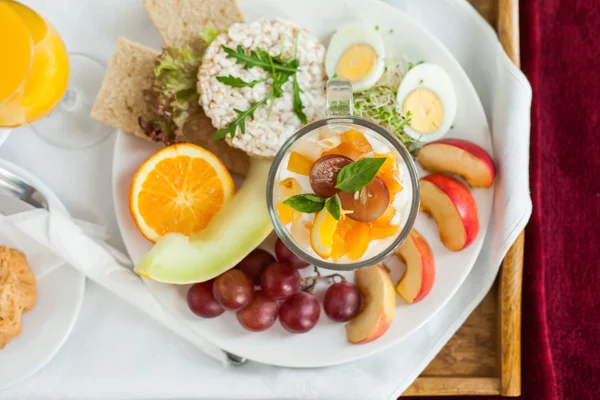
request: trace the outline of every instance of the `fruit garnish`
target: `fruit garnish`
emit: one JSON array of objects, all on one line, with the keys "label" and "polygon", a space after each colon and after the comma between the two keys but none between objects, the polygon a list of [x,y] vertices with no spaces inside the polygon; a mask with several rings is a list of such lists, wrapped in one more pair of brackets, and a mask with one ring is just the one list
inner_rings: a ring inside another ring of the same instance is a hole
[{"label": "fruit garnish", "polygon": [[386,158],[386,161],[384,163],[380,168],[378,172],[380,174],[382,174],[389,171],[394,171],[396,168],[396,156],[393,152],[389,152],[387,153],[374,153],[373,158]]},{"label": "fruit garnish", "polygon": [[149,240],[155,242],[166,233],[179,233],[188,236],[205,228],[213,217],[232,196],[235,190],[233,181],[227,169],[214,154],[196,145],[186,143],[172,146],[163,149],[152,156],[138,169],[131,186],[129,203],[132,216],[140,232]]},{"label": "fruit garnish", "polygon": [[294,151],[291,151],[287,167],[289,171],[308,176],[314,161],[302,154]]},{"label": "fruit garnish", "polygon": [[260,278],[264,269],[269,265],[275,262],[275,257],[268,252],[262,249],[256,249],[251,252],[239,262],[236,268],[245,273],[255,285],[260,285]]},{"label": "fruit garnish", "polygon": [[372,226],[370,229],[372,240],[383,239],[396,235],[399,230],[400,227],[397,225],[391,225],[387,227],[382,227]]},{"label": "fruit garnish", "polygon": [[[279,187],[280,188],[279,197],[284,200],[289,198],[300,193],[301,189],[300,185],[296,179],[291,177],[280,182]],[[277,204],[277,211],[282,223],[284,225],[296,220],[300,217],[300,213],[296,211],[291,207],[283,203],[283,201]]]},{"label": "fruit garnish", "polygon": [[350,129],[342,134],[342,141],[348,144],[356,151],[360,153],[368,153],[374,150],[373,149],[370,143],[363,133],[353,129]]},{"label": "fruit garnish", "polygon": [[231,310],[237,310],[250,304],[254,295],[254,288],[252,283],[246,274],[241,271],[236,269],[232,269],[219,276],[214,280],[213,293],[215,300],[226,309]]},{"label": "fruit garnish", "polygon": [[241,188],[221,209],[213,218],[205,229],[188,237],[181,234],[172,233],[161,238],[134,269],[137,274],[156,281],[175,284],[183,284],[207,281],[232,268],[254,249],[270,234],[273,229],[266,204],[266,181],[271,164],[270,160],[255,158],[250,160],[250,169]]},{"label": "fruit garnish", "polygon": [[354,161],[347,157],[339,155],[328,155],[320,158],[315,161],[310,170],[309,180],[312,189],[318,196],[327,198],[333,196],[341,190],[336,188],[338,174],[342,168]]},{"label": "fruit garnish", "polygon": [[373,180],[360,190],[354,193],[341,192],[338,194],[341,200],[342,206],[344,210],[353,211],[346,215],[353,220],[366,222],[374,220],[381,216],[386,210],[389,204],[390,195],[386,185],[380,177],[374,177]]},{"label": "fruit garnish", "polygon": [[[279,262],[289,265],[297,269],[301,269],[309,266],[309,263],[303,260],[291,251],[283,242],[279,237],[275,244],[275,253]],[[308,234],[308,230],[304,227],[301,227],[307,232]]]},{"label": "fruit garnish", "polygon": [[331,285],[326,291],[323,303],[325,314],[334,321],[339,322],[345,322],[354,318],[360,310],[361,302],[361,295],[356,285],[348,282],[338,282]]},{"label": "fruit garnish", "polygon": [[356,224],[356,222],[350,219],[345,214],[338,223],[334,234],[331,253],[330,252],[330,257],[334,260],[338,260],[347,254],[348,250],[348,245],[346,241],[346,235],[350,228]]},{"label": "fruit garnish", "polygon": [[285,300],[279,310],[279,318],[282,326],[288,331],[292,333],[304,333],[310,331],[318,322],[320,315],[320,306],[318,301],[312,294],[305,292],[300,292]]},{"label": "fruit garnish", "polygon": [[391,170],[381,174],[380,176],[383,181],[388,189],[391,198],[403,190],[403,187],[399,181],[396,176],[396,172]]},{"label": "fruit garnish", "polygon": [[346,240],[348,247],[348,258],[352,260],[357,260],[361,258],[367,250],[372,238],[369,223],[357,223],[350,229],[346,235]]},{"label": "fruit garnish", "polygon": [[328,258],[330,254],[333,243],[333,238],[338,222],[325,208],[316,214],[311,231],[310,242],[313,249],[317,254],[323,258]]},{"label": "fruit garnish", "polygon": [[297,269],[290,265],[281,263],[273,263],[266,268],[262,273],[260,285],[263,293],[268,297],[277,300],[282,300],[296,293],[300,290],[301,278]]},{"label": "fruit garnish", "polygon": [[278,314],[278,305],[276,301],[267,297],[260,291],[258,291],[249,305],[236,312],[236,316],[241,326],[250,331],[254,332],[258,332],[266,330],[274,324]]},{"label": "fruit garnish", "polygon": [[396,210],[393,206],[389,205],[381,216],[371,222],[371,225],[375,227],[386,227],[390,225],[392,220],[395,215],[397,211]]},{"label": "fruit garnish", "polygon": [[215,299],[213,293],[213,287],[214,281],[212,280],[206,282],[198,283],[191,286],[187,293],[187,302],[190,309],[194,314],[204,318],[213,318],[223,314],[225,310]]},{"label": "fruit garnish", "polygon": [[341,155],[349,158],[355,160],[359,158],[363,154],[360,152],[355,150],[350,144],[344,142],[333,148],[322,153],[321,156],[332,155]]}]

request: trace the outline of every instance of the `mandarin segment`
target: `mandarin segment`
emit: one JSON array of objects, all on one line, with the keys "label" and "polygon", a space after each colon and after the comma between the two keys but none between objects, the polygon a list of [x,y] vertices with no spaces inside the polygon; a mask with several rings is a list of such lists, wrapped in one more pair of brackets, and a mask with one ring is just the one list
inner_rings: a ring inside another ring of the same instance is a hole
[{"label": "mandarin segment", "polygon": [[370,230],[372,239],[374,240],[381,239],[385,239],[389,237],[393,236],[397,234],[399,230],[399,226],[397,225],[391,225],[387,227],[372,226]]},{"label": "mandarin segment", "polygon": [[308,176],[314,161],[302,154],[294,151],[291,151],[289,160],[287,168],[289,171]]},{"label": "mandarin segment", "polygon": [[346,241],[349,249],[348,254],[348,258],[352,260],[357,260],[361,258],[364,254],[368,248],[370,242],[372,238],[371,237],[370,227],[369,223],[359,222],[354,225],[348,232],[346,236]]},{"label": "mandarin segment", "polygon": [[388,152],[386,153],[374,153],[373,158],[386,158],[386,160],[383,165],[382,165],[378,171],[379,175],[383,174],[389,171],[394,171],[396,168],[396,155],[392,152]]},{"label": "mandarin segment", "polygon": [[343,142],[351,146],[354,151],[361,153],[368,153],[373,151],[372,147],[370,143],[363,133],[353,129],[351,129],[343,133],[342,138]]},{"label": "mandarin segment", "polygon": [[396,209],[391,205],[389,205],[384,213],[379,217],[373,221],[371,223],[372,226],[385,227],[389,226],[393,217],[394,217],[396,213]]},{"label": "mandarin segment", "polygon": [[300,213],[282,202],[277,204],[277,212],[279,216],[281,223],[285,225],[291,222],[296,220],[300,217]]}]

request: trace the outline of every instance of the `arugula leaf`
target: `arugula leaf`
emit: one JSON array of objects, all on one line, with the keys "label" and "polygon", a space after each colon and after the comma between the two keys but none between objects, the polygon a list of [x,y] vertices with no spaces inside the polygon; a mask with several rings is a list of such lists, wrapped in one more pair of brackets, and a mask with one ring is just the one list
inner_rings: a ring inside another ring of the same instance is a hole
[{"label": "arugula leaf", "polygon": [[341,213],[342,209],[341,201],[337,193],[332,197],[330,198],[326,201],[325,206],[327,210],[332,216],[335,219],[339,221],[341,217]]},{"label": "arugula leaf", "polygon": [[323,209],[326,200],[314,194],[299,194],[286,199],[283,203],[302,213],[314,213],[319,211]]},{"label": "arugula leaf", "polygon": [[218,81],[226,85],[237,88],[246,87],[253,87],[257,84],[265,81],[267,79],[259,80],[254,80],[250,82],[245,81],[240,78],[229,75],[230,76],[221,76],[215,77]]},{"label": "arugula leaf", "polygon": [[245,68],[256,67],[261,67],[270,72],[274,70],[284,71],[294,73],[298,70],[292,67],[288,64],[283,64],[278,62],[274,62],[271,56],[265,51],[259,48],[255,51],[251,51],[249,56],[241,45],[238,45],[236,50],[230,48],[224,45],[221,46],[229,58],[235,58],[237,64],[245,64]]},{"label": "arugula leaf", "polygon": [[337,188],[344,192],[353,193],[361,189],[372,181],[379,169],[384,163],[387,160],[384,158],[364,158],[351,163],[343,167],[340,171],[337,177]]},{"label": "arugula leaf", "polygon": [[239,125],[242,134],[245,133],[246,126],[245,123],[247,117],[254,121],[254,113],[257,108],[268,100],[268,96],[259,101],[252,104],[249,110],[243,111],[236,109],[233,110],[238,114],[238,118],[232,122],[225,128],[219,130],[214,134],[213,139],[217,140],[225,138],[228,134],[235,137],[236,130]]},{"label": "arugula leaf", "polygon": [[296,75],[294,75],[293,82],[293,108],[295,113],[301,122],[303,124],[307,124],[307,115],[303,112],[304,106],[300,97],[300,93],[304,92],[300,88],[298,83]]}]

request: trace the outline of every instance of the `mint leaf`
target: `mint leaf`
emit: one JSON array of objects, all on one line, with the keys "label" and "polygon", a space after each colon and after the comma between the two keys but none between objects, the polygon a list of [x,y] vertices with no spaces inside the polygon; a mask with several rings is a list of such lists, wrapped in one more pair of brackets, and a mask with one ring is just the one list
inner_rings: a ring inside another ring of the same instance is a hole
[{"label": "mint leaf", "polygon": [[323,208],[325,203],[325,199],[313,194],[301,194],[299,195],[293,196],[285,200],[283,203],[302,213],[314,213],[319,211]]},{"label": "mint leaf", "polygon": [[325,206],[327,210],[332,216],[335,219],[339,221],[341,217],[341,212],[342,208],[341,201],[337,193],[332,197],[330,198],[326,201]]},{"label": "mint leaf", "polygon": [[230,76],[221,76],[215,77],[218,81],[226,85],[237,88],[245,87],[249,87],[253,88],[258,83],[264,82],[264,80],[254,80],[250,82],[245,81],[240,78],[229,75]]},{"label": "mint leaf", "polygon": [[361,189],[373,180],[379,169],[383,165],[386,160],[385,158],[365,158],[351,163],[343,167],[340,171],[337,177],[337,188],[344,192],[353,193]]}]

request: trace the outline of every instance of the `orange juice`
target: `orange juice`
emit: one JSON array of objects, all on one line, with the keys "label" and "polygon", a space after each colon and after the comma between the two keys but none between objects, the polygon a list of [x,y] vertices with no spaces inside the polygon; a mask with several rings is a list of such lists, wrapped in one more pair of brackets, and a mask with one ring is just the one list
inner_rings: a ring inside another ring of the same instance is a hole
[{"label": "orange juice", "polygon": [[0,127],[15,127],[27,124],[46,116],[58,103],[63,96],[67,87],[69,74],[69,67],[67,51],[57,32],[49,23],[28,7],[11,0],[0,0],[0,57],[3,61],[0,65],[0,121]]}]

